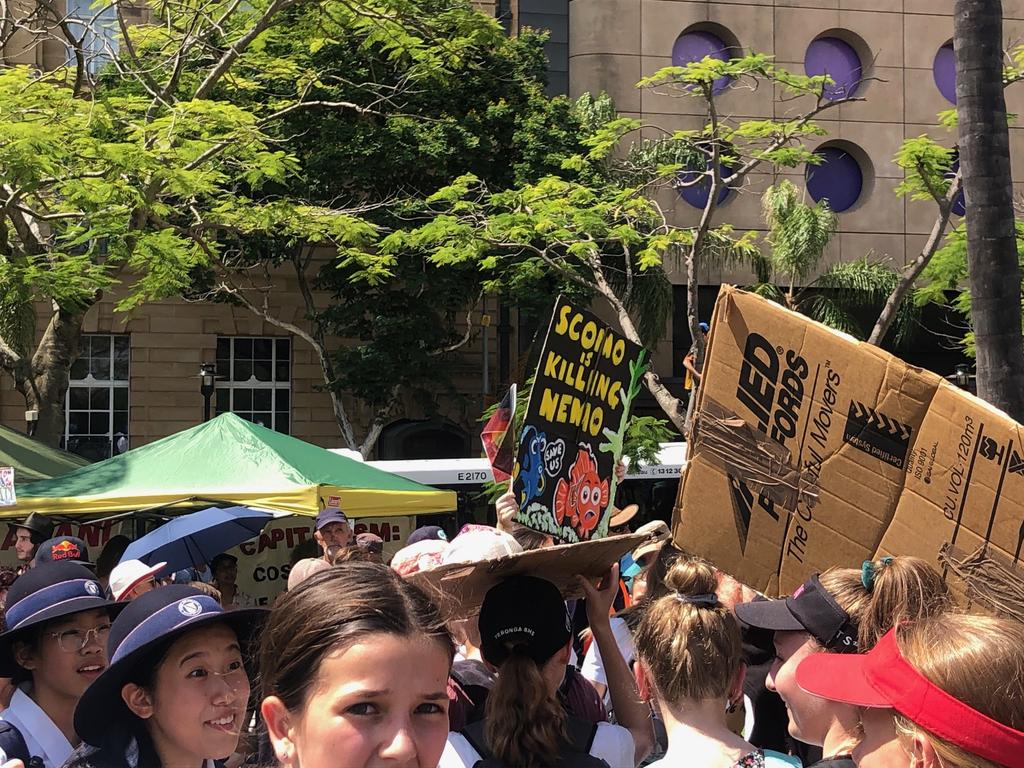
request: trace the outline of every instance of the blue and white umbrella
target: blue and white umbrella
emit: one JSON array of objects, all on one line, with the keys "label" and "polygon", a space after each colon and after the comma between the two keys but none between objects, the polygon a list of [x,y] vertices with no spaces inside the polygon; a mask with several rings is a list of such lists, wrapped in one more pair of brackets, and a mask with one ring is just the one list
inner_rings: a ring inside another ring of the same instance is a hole
[{"label": "blue and white umbrella", "polygon": [[151,565],[161,562],[167,562],[166,571],[172,572],[209,563],[215,556],[260,534],[269,521],[275,516],[265,511],[242,506],[225,508],[210,508],[174,518],[130,544],[122,556],[122,561],[135,559]]}]

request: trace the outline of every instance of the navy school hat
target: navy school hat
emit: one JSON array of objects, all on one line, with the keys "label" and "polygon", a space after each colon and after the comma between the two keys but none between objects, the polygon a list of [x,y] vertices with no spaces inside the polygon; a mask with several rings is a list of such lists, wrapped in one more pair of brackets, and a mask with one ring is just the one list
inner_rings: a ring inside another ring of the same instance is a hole
[{"label": "navy school hat", "polygon": [[735,605],[735,615],[744,623],[752,627],[775,631],[801,631],[809,633],[826,650],[835,653],[856,653],[858,649],[858,628],[851,616],[843,609],[821,584],[818,575],[814,575],[789,597],[775,600],[762,600]]},{"label": "navy school hat", "polygon": [[13,655],[13,641],[24,638],[27,630],[51,621],[89,610],[105,609],[113,616],[125,606],[106,599],[101,585],[91,571],[78,562],[54,562],[39,565],[17,578],[8,591],[5,612],[6,631],[0,635],[0,675],[10,677],[17,668]]},{"label": "navy school hat", "polygon": [[225,623],[237,633],[244,659],[255,630],[267,613],[266,609],[258,608],[225,611],[216,600],[194,588],[183,585],[168,585],[148,592],[128,603],[113,623],[107,644],[108,666],[86,690],[75,709],[74,723],[76,732],[85,742],[94,746],[102,746],[111,728],[111,723],[124,722],[133,717],[122,698],[121,692],[141,663],[153,663],[150,654],[192,630],[212,624]]}]

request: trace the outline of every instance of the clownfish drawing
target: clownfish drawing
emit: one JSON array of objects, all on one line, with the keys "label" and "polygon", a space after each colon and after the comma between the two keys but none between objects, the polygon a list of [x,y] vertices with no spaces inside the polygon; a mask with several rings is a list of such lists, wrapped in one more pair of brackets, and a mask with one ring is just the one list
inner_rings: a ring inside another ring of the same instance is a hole
[{"label": "clownfish drawing", "polygon": [[554,497],[554,514],[556,522],[561,525],[567,522],[574,529],[581,540],[586,540],[597,526],[603,511],[608,504],[609,494],[609,483],[607,479],[602,480],[598,474],[597,463],[589,446],[582,443],[576,459],[570,468],[568,483],[563,476],[557,482]]}]

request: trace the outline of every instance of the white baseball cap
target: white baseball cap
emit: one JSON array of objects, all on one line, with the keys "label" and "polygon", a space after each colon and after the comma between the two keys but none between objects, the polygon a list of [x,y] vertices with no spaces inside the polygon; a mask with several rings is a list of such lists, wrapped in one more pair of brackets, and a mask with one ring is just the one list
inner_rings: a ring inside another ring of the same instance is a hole
[{"label": "white baseball cap", "polygon": [[149,566],[137,559],[131,559],[119,563],[112,571],[109,578],[109,585],[114,601],[120,601],[137,585],[149,578],[155,578],[166,566],[167,562],[161,562],[153,566]]}]

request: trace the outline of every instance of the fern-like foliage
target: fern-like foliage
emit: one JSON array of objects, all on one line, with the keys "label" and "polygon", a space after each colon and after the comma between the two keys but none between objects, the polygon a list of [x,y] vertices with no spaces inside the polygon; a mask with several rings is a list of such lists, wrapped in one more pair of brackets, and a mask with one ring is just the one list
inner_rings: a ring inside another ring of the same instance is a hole
[{"label": "fern-like foliage", "polygon": [[837,226],[837,219],[825,199],[810,206],[801,201],[801,192],[789,180],[784,180],[766,190],[762,198],[762,210],[765,221],[769,228],[768,242],[770,246],[769,258],[775,272],[785,278],[787,282],[800,284],[805,282],[818,267]]},{"label": "fern-like foliage", "polygon": [[[825,252],[837,226],[836,217],[825,201],[809,205],[801,199],[801,192],[791,182],[784,180],[766,190],[762,199],[762,210],[769,232],[767,240],[770,250],[752,261],[757,281],[750,289],[760,295],[862,340],[870,330],[863,321],[876,317],[899,282],[899,273],[888,260],[866,257],[833,265],[823,270]],[[897,347],[906,343],[916,327],[920,311],[914,301],[903,301],[887,338]]]}]

